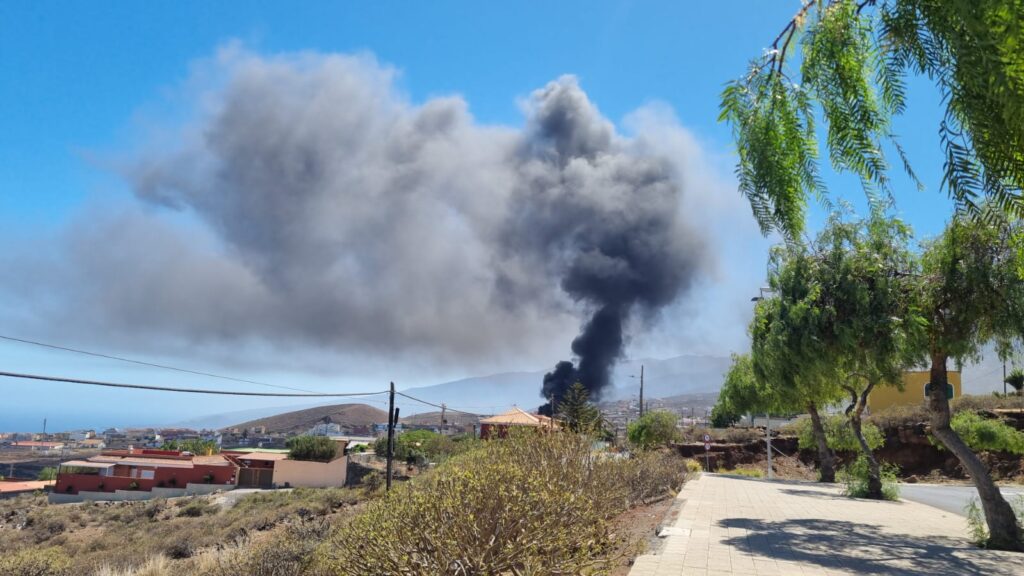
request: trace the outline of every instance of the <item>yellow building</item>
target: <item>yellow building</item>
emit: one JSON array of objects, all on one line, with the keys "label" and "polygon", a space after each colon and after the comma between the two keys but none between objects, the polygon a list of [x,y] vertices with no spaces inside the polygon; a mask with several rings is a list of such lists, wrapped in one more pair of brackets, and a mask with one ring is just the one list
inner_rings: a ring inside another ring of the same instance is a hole
[{"label": "yellow building", "polygon": [[[891,385],[877,386],[868,397],[868,408],[872,413],[892,406],[921,404],[927,401],[925,388],[929,381],[931,374],[927,371],[909,371],[903,373],[903,391]],[[959,371],[948,371],[948,382],[952,388],[951,399],[960,397],[962,393],[961,382],[961,375]]]}]

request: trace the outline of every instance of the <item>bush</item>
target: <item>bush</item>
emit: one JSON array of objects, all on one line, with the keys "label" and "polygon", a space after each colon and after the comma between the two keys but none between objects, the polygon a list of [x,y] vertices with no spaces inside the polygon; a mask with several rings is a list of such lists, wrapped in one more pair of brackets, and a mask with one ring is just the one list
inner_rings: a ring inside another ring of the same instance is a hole
[{"label": "bush", "polygon": [[677,423],[677,416],[673,413],[665,411],[652,411],[635,421],[629,424],[627,434],[629,441],[640,449],[650,449],[666,445],[678,438],[679,433],[676,427]]},{"label": "bush", "polygon": [[307,461],[329,462],[335,459],[337,455],[337,443],[328,437],[320,436],[301,435],[288,440],[286,444],[289,450],[289,458],[294,460]]},{"label": "bush", "polygon": [[0,574],[23,576],[70,576],[72,563],[69,557],[62,550],[55,548],[46,548],[44,549],[24,549],[5,555],[0,556]]},{"label": "bush", "polygon": [[955,399],[951,403],[951,410],[955,413],[963,411],[990,411],[998,409],[1020,409],[1022,402],[1022,397],[1015,395],[1004,396],[1002,395],[990,394],[992,395],[965,395]]},{"label": "bush", "polygon": [[[452,437],[442,435],[429,430],[415,430],[399,434],[395,438],[394,457],[398,460],[421,466],[428,462],[439,462],[450,456],[468,451],[477,446],[479,441],[472,437],[464,435]],[[374,443],[374,452],[379,456],[384,457],[387,453],[387,437],[381,437]]]},{"label": "bush", "polygon": [[703,471],[704,467],[698,460],[692,459],[687,459],[685,462],[687,473],[691,475],[698,474]]},{"label": "bush", "polygon": [[44,467],[37,476],[37,480],[42,481],[51,481],[56,480],[57,474],[56,468],[52,467]]},{"label": "bush", "polygon": [[[869,462],[864,455],[860,455],[854,462],[840,470],[838,474],[839,481],[845,484],[844,495],[856,498],[867,497],[868,491]],[[880,468],[882,487],[882,495],[885,500],[897,500],[899,495],[898,482],[898,467],[890,463],[881,463]]]},{"label": "bush", "polygon": [[716,473],[723,474],[736,475],[753,478],[763,478],[764,472],[759,469],[751,468],[737,468],[732,470],[726,469],[720,469],[716,470]]},{"label": "bush", "polygon": [[[822,417],[822,424],[825,430],[826,442],[831,449],[837,451],[860,451],[861,449],[848,419],[839,415]],[[808,417],[797,419],[790,428],[798,438],[798,445],[801,450],[812,450],[817,449],[817,444],[813,434],[812,420]],[[883,446],[885,438],[880,429],[872,422],[862,421],[862,432],[870,449],[875,450]]]},{"label": "bush", "polygon": [[1024,454],[1024,433],[1016,430],[1000,420],[994,419],[987,419],[972,411],[963,411],[954,415],[951,421],[951,427],[968,445],[972,450],[999,451],[1017,454]]},{"label": "bush", "polygon": [[583,574],[606,569],[619,543],[608,520],[637,503],[654,498],[679,485],[685,478],[685,461],[668,453],[647,453],[633,460],[592,453],[590,438],[576,434],[522,432],[448,459],[430,474],[396,487],[386,497],[370,503],[363,513],[338,530],[318,549],[317,573],[346,574],[401,574],[412,576],[461,573],[468,574]]}]

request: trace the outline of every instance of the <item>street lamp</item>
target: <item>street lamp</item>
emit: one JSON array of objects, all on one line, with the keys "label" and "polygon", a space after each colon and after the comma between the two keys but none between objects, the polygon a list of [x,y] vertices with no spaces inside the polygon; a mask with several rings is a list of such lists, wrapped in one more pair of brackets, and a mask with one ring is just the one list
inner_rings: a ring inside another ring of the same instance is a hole
[{"label": "street lamp", "polygon": [[[769,480],[773,479],[772,460],[771,431],[770,413],[766,413],[766,437],[767,459],[767,479]],[[765,299],[765,294],[775,292],[769,287],[759,287],[759,295],[751,298],[751,302],[757,302]]]}]

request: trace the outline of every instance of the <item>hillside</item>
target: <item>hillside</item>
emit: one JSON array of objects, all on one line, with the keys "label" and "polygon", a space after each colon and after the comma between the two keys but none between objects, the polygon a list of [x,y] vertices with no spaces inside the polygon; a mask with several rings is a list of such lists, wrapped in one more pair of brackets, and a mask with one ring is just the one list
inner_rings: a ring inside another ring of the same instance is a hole
[{"label": "hillside", "polygon": [[293,411],[254,420],[230,426],[230,428],[248,428],[260,426],[265,426],[268,432],[278,432],[289,433],[302,432],[325,420],[344,426],[368,426],[378,423],[387,422],[387,412],[365,404],[338,404]]},{"label": "hillside", "polygon": [[[441,415],[440,411],[422,413],[401,418],[401,422],[407,425],[414,426],[436,426],[440,425],[441,419]],[[449,411],[446,415],[447,422],[451,426],[459,426],[476,424],[480,421],[480,416],[467,414],[459,412],[453,412]]]}]

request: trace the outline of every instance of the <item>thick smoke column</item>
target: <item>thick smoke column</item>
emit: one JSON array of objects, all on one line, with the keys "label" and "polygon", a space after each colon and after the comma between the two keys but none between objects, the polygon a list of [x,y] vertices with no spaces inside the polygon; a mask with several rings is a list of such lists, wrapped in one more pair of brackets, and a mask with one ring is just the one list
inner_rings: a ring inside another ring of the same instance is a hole
[{"label": "thick smoke column", "polygon": [[671,167],[665,159],[632,153],[629,143],[619,138],[571,78],[562,78],[534,94],[520,168],[524,188],[512,197],[516,203],[507,237],[512,245],[541,258],[548,271],[560,279],[561,289],[592,312],[572,346],[578,365],[562,361],[543,380],[542,396],[557,402],[573,382],[581,382],[596,400],[610,383],[611,370],[624,351],[626,325],[635,314],[648,319],[679,296],[689,286],[702,259],[703,247],[684,227],[679,214],[680,190]]},{"label": "thick smoke column", "polygon": [[19,311],[32,310],[31,325],[20,332],[41,334],[39,326],[73,327],[78,337],[120,339],[119,345],[203,351],[220,348],[233,356],[241,345],[252,347],[256,361],[278,365],[304,351],[352,360],[315,365],[333,371],[377,362],[389,370],[399,356],[405,365],[465,371],[514,366],[542,357],[570,336],[582,312],[588,316],[571,348],[579,365],[560,366],[545,382],[544,393],[558,398],[572,381],[581,380],[596,398],[608,384],[610,368],[622,354],[628,326],[650,318],[684,291],[703,257],[702,246],[681,220],[680,187],[683,154],[661,154],[644,139],[650,128],[628,138],[618,135],[571,77],[563,77],[530,95],[523,129],[479,123],[457,95],[412,103],[395,85],[395,71],[366,56],[299,54],[264,57],[230,46],[202,65],[186,87],[196,100],[188,122],[117,163],[135,198],[110,210],[85,214],[67,229],[51,263],[32,254],[3,268],[18,271],[17,282],[0,282],[0,299]]}]

